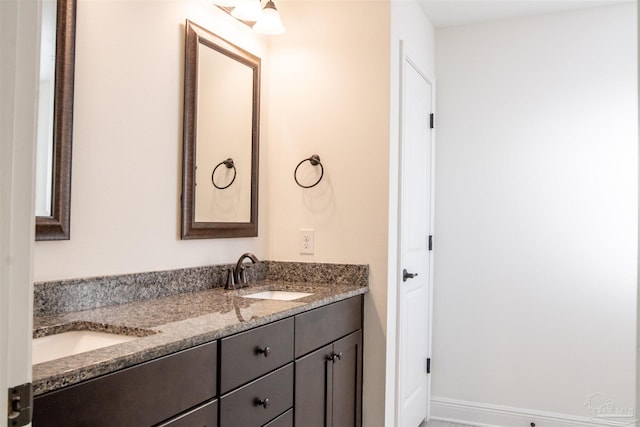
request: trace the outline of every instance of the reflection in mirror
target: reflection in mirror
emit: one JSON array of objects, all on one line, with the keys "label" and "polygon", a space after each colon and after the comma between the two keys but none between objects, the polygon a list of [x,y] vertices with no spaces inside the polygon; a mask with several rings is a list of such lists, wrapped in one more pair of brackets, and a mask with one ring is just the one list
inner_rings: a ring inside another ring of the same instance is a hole
[{"label": "reflection in mirror", "polygon": [[[196,117],[196,154],[195,222],[250,222],[250,191],[243,191],[250,185],[251,171],[251,156],[253,69],[202,44],[198,46],[198,99]],[[226,167],[218,168],[212,179],[213,170],[220,162],[231,157],[235,168],[236,178],[232,184],[224,188],[233,178],[234,169]],[[220,183],[216,186],[208,183],[209,180]],[[212,94],[212,96],[202,96],[202,94]]]},{"label": "reflection in mirror", "polygon": [[73,101],[73,91],[76,0],[44,0],[42,8],[41,65],[37,152],[36,157],[36,201],[35,205],[36,225],[36,240],[66,240],[70,238],[70,214],[71,156]]},{"label": "reflection in mirror", "polygon": [[260,59],[187,20],[186,27],[183,174],[182,239],[257,236],[257,205]]},{"label": "reflection in mirror", "polygon": [[36,161],[36,189],[35,212],[36,216],[51,216],[51,197],[53,162],[53,114],[55,71],[56,0],[43,0],[42,5],[42,16],[41,39],[39,95]]}]

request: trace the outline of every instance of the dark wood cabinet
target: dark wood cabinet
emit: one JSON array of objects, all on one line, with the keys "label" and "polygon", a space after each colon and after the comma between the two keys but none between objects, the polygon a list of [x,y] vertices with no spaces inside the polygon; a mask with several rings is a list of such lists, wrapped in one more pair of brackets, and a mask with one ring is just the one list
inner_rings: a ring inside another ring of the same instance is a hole
[{"label": "dark wood cabinet", "polygon": [[[215,341],[147,362],[36,397],[34,401],[33,427],[85,427],[111,426],[128,427],[150,426],[160,423],[216,397],[217,366],[217,343]],[[211,419],[207,426],[215,426],[215,419]],[[212,413],[210,407],[205,413]]]},{"label": "dark wood cabinet", "polygon": [[294,418],[296,427],[361,427],[362,420],[362,297],[356,297],[296,316],[296,354],[307,354],[296,359],[295,398]]},{"label": "dark wood cabinet", "polygon": [[327,406],[328,388],[328,380],[332,375],[331,367],[332,362],[327,359],[331,354],[334,346],[331,344],[307,355],[295,362],[296,375],[295,380],[295,425],[302,427],[326,427],[330,418],[327,413],[329,409]]},{"label": "dark wood cabinet", "polygon": [[332,370],[331,399],[326,399],[331,401],[332,426],[349,427],[361,426],[362,402],[362,332],[358,331],[334,343],[333,353],[340,356],[331,364]]},{"label": "dark wood cabinet", "polygon": [[112,427],[194,427],[362,427],[362,296],[357,296],[224,338],[38,396],[34,400],[33,427]]},{"label": "dark wood cabinet", "polygon": [[295,403],[295,425],[301,427],[354,427],[361,426],[362,358],[362,335],[360,330],[349,335],[296,360]]}]

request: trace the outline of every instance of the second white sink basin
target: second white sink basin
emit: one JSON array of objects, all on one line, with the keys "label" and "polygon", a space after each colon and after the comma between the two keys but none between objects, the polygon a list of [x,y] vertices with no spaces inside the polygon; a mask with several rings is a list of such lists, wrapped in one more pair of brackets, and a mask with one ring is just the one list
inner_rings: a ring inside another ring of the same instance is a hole
[{"label": "second white sink basin", "polygon": [[37,364],[76,354],[101,348],[133,340],[139,337],[114,334],[104,332],[90,331],[70,331],[33,339],[32,344],[32,364]]},{"label": "second white sink basin", "polygon": [[296,292],[282,291],[264,291],[256,293],[247,295],[243,295],[244,298],[265,299],[276,300],[289,301],[294,300],[308,296],[313,295],[313,293]]}]

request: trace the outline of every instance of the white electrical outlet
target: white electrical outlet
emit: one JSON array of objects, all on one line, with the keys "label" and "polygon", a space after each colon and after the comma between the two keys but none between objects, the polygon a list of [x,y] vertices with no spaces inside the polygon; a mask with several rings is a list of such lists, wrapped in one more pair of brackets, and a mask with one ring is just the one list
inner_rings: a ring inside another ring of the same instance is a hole
[{"label": "white electrical outlet", "polygon": [[299,254],[314,254],[314,229],[306,228],[301,228],[299,232]]}]

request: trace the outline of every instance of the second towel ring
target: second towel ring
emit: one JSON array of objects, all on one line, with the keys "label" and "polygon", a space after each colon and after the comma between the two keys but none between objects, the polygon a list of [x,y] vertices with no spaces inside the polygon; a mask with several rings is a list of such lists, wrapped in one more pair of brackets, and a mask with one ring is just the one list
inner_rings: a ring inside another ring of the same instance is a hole
[{"label": "second towel ring", "polygon": [[[316,153],[310,157],[299,162],[294,171],[294,179],[297,185],[303,188],[310,188],[314,187],[322,180],[324,172],[323,166],[318,155]],[[305,161],[309,161],[311,165],[315,166],[319,165],[321,169],[321,172],[320,176],[316,182],[312,184],[307,186],[302,184],[298,181],[297,174],[298,169]]]},{"label": "second towel ring", "polygon": [[[212,172],[211,177],[211,181],[215,188],[222,190],[227,188],[232,185],[236,178],[237,173],[236,168],[234,162],[232,158],[229,158],[216,165]],[[234,173],[231,182],[225,186],[219,186],[215,183],[214,176],[216,171],[221,165],[225,165],[229,169],[233,168]]]}]

